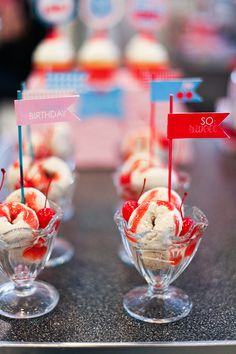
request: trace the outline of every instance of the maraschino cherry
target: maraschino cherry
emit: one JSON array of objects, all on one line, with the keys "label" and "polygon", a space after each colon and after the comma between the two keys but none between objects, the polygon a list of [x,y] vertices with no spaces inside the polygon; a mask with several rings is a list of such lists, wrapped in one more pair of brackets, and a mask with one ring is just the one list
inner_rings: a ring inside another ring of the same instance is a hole
[{"label": "maraschino cherry", "polygon": [[[123,218],[128,222],[130,217],[132,213],[139,205],[137,201],[133,200],[128,200],[123,204],[122,211]],[[146,182],[146,178],[144,178],[144,180],[141,192],[138,198],[139,199],[143,193],[145,188]]]},{"label": "maraschino cherry", "polygon": [[54,209],[46,207],[47,203],[48,195],[50,187],[52,180],[53,179],[50,179],[46,192],[46,196],[44,208],[40,209],[37,213],[37,215],[39,222],[40,228],[44,228],[48,226],[49,223],[53,217],[56,213],[56,212]]},{"label": "maraschino cherry", "polygon": [[0,190],[1,192],[4,183],[6,171],[4,168],[1,168],[2,178],[0,186]]}]

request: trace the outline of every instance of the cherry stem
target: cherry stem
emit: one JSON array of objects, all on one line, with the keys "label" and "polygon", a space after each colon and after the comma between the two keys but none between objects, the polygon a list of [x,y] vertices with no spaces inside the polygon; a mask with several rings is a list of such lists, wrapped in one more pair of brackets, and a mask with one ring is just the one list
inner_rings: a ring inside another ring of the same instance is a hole
[{"label": "cherry stem", "polygon": [[140,194],[138,198],[139,199],[142,195],[144,191],[146,183],[146,178],[144,178],[142,189]]},{"label": "cherry stem", "polygon": [[181,216],[183,220],[183,217],[182,208],[185,200],[188,194],[189,193],[185,192],[181,202],[180,209]]},{"label": "cherry stem", "polygon": [[0,186],[0,190],[1,192],[4,183],[6,171],[4,168],[1,168],[2,178]]},{"label": "cherry stem", "polygon": [[46,196],[44,208],[46,208],[48,197],[49,190],[52,182],[52,177],[49,181],[46,192],[45,196]]}]

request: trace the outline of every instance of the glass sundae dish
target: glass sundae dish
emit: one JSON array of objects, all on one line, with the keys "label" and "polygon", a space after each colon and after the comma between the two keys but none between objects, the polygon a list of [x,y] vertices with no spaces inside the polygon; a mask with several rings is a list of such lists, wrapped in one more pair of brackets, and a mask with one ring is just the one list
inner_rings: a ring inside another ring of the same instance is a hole
[{"label": "glass sundae dish", "polygon": [[168,193],[168,191],[159,193],[158,188],[154,191],[150,191],[145,193],[133,208],[127,209],[123,205],[123,210],[119,210],[115,215],[115,220],[118,226],[126,252],[134,264],[139,273],[144,277],[149,285],[136,288],[125,295],[123,302],[125,310],[133,317],[140,320],[153,323],[166,323],[175,321],[187,316],[193,306],[188,296],[181,290],[170,285],[185,269],[191,261],[197,250],[204,232],[208,224],[206,216],[196,207],[184,207],[178,198],[176,198],[177,193],[172,193],[171,202],[164,200],[163,193]]},{"label": "glass sundae dish", "polygon": [[1,267],[4,274],[10,281],[0,286],[0,314],[7,317],[21,319],[38,317],[47,313],[54,309],[57,304],[59,299],[59,295],[56,289],[47,283],[34,280],[44,267],[50,256],[62,217],[62,212],[60,208],[52,202],[46,202],[45,208],[45,196],[37,190],[32,188],[25,188],[25,204],[19,203],[20,195],[20,189],[9,195],[4,203],[0,204],[0,247]]}]

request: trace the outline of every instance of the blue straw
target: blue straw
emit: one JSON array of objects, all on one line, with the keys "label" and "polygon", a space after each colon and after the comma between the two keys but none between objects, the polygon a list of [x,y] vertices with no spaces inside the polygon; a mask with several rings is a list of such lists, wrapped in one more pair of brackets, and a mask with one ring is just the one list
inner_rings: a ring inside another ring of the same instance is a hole
[{"label": "blue straw", "polygon": [[[22,142],[22,126],[19,125],[18,128],[18,142],[19,154],[20,172],[20,178],[21,196],[21,203],[25,204],[24,187],[24,182],[23,165],[23,159]],[[21,100],[22,98],[22,92],[18,90],[17,93],[17,100]]]},{"label": "blue straw", "polygon": [[32,140],[31,130],[31,126],[29,125],[27,125],[27,133],[28,139],[30,150],[30,155],[33,161],[34,161],[34,150]]},{"label": "blue straw", "polygon": [[[33,161],[34,161],[34,150],[32,140],[31,128],[30,125],[27,125],[27,134],[29,145],[30,151],[30,155]],[[22,92],[26,89],[26,85],[25,82],[21,82],[21,100],[22,98]]]}]

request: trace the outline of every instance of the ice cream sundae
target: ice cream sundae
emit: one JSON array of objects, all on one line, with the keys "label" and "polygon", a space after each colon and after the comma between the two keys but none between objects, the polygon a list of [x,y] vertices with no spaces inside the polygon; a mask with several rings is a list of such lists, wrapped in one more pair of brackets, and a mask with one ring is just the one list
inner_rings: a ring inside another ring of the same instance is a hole
[{"label": "ice cream sundae", "polygon": [[[173,189],[171,192],[171,201],[168,200],[168,188],[155,188],[144,193],[140,197],[137,201],[130,200],[125,202],[122,208],[121,215],[126,224],[126,229],[125,236],[130,242],[130,248],[135,256],[135,251],[137,244],[139,248],[139,253],[144,266],[152,270],[156,270],[179,265],[187,257],[191,256],[195,250],[194,244],[197,248],[197,244],[202,234],[201,228],[197,224],[194,218],[185,217],[183,202],[178,194]],[[188,248],[189,242],[192,246]]]},{"label": "ice cream sundae", "polygon": [[166,323],[175,321],[188,315],[192,307],[192,304],[187,295],[180,289],[169,286],[183,271],[188,266],[197,250],[204,231],[208,224],[207,218],[197,207],[186,207],[184,204],[184,197],[182,202],[180,196],[176,192],[172,190],[169,198],[168,188],[156,188],[143,194],[137,201],[131,200],[124,203],[122,209],[115,214],[115,219],[122,237],[123,243],[129,256],[137,269],[147,282],[149,286],[143,286],[133,289],[125,295],[123,302],[125,310],[133,317],[140,320],[153,323]]},{"label": "ice cream sundae", "polygon": [[24,188],[23,199],[24,203],[22,203],[22,189],[14,190],[0,205],[0,253],[2,270],[10,281],[1,285],[0,294],[0,314],[7,317],[14,318],[31,318],[40,316],[49,312],[55,307],[58,302],[59,296],[56,290],[48,284],[34,281],[40,270],[42,270],[52,251],[53,241],[56,237],[62,216],[62,211],[57,205],[48,201],[44,194],[34,188]]},{"label": "ice cream sundae", "polygon": [[[168,183],[168,170],[163,164],[160,159],[156,157],[151,161],[148,153],[138,153],[140,154],[135,154],[126,160],[119,170],[116,176],[115,181],[118,193],[122,199],[137,199],[143,184],[144,179],[146,179],[146,183],[145,190],[148,190],[158,186],[159,187],[166,187]],[[174,189],[178,188],[179,184],[179,178],[176,172],[173,170],[173,187]]]},{"label": "ice cream sundae", "polygon": [[[36,188],[45,194],[50,183],[50,187],[48,193],[48,198],[53,201],[60,204],[60,200],[64,198],[71,186],[73,182],[73,176],[69,168],[65,162],[59,158],[54,156],[34,161],[28,156],[24,156],[23,162],[24,170],[24,183],[25,187],[32,187]],[[19,188],[20,181],[19,166],[18,161],[15,161],[10,167],[7,173],[7,181],[9,189],[12,190]]]},{"label": "ice cream sundae", "polygon": [[[53,126],[48,126],[47,129],[33,130],[31,132],[31,139],[33,143],[33,147],[34,157],[38,159],[54,156],[61,158],[64,160],[70,159],[73,152],[73,143],[71,127],[66,123],[62,123],[58,124],[54,124]],[[29,139],[25,139],[23,145],[24,152],[26,155],[30,155],[30,150]]]}]

